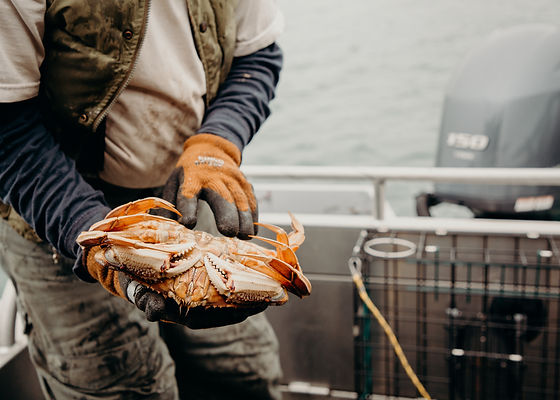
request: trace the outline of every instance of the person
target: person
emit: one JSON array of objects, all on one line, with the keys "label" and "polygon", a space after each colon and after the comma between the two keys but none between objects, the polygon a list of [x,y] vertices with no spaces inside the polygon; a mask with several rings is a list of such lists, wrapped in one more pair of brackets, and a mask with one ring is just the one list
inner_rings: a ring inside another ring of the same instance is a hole
[{"label": "person", "polygon": [[75,238],[117,205],[148,196],[160,196],[174,203],[182,214],[180,222],[191,228],[206,229],[245,239],[256,232],[257,207],[252,187],[239,169],[242,151],[268,116],[282,65],[282,53],[276,41],[283,28],[283,17],[273,0],[189,0],[185,1],[113,0],[40,1],[14,0],[0,3],[0,199],[0,264],[16,287],[18,306],[24,316],[30,354],[46,399],[149,399],[280,398],[278,383],[281,375],[276,337],[259,306],[244,312],[226,309],[184,313],[178,306],[123,274],[84,259]]}]

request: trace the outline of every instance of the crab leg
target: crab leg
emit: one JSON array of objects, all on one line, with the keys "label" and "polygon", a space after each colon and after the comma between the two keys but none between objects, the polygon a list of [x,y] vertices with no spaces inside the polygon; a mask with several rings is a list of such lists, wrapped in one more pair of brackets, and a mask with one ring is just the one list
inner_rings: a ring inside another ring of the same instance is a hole
[{"label": "crab leg", "polygon": [[111,232],[89,231],[83,232],[78,236],[77,242],[83,246],[89,246],[100,245],[109,242],[113,245],[117,245],[129,247],[137,249],[146,249],[166,252],[172,254],[178,254],[187,253],[194,249],[196,245],[196,242],[191,242],[172,244],[154,244],[140,241],[124,237],[117,234],[116,235]]},{"label": "crab leg", "polygon": [[90,228],[91,231],[95,230],[102,231],[115,231],[131,227],[129,226],[135,223],[149,221],[157,221],[167,223],[171,221],[167,218],[155,215],[147,214],[133,214],[131,215],[113,216],[93,224]]},{"label": "crab leg", "polygon": [[291,220],[291,226],[293,231],[288,234],[289,240],[289,246],[294,250],[292,251],[297,251],[300,245],[304,242],[305,238],[304,230],[303,226],[295,217],[292,213],[289,213]]},{"label": "crab leg", "polygon": [[287,275],[291,277],[290,272],[284,271],[280,272],[279,270],[272,267],[268,265],[272,257],[253,254],[234,252],[233,254],[237,256],[244,257],[256,261],[256,264],[251,264],[247,266],[270,277],[278,282],[282,285],[286,287],[292,286],[291,280],[285,276]]},{"label": "crab leg", "polygon": [[260,266],[252,266],[250,267],[275,279],[287,289],[298,296],[302,297],[311,293],[311,284],[305,275],[299,270],[282,260],[277,258],[254,254],[246,254],[234,253],[237,255],[260,261],[262,261],[268,268]]},{"label": "crab leg", "polygon": [[256,222],[254,224],[268,229],[273,232],[277,234],[276,240],[287,245],[296,252],[299,247],[305,240],[304,229],[301,223],[290,213],[291,220],[291,224],[293,231],[287,234],[284,229],[274,225],[267,224]]},{"label": "crab leg", "polygon": [[268,229],[277,234],[276,240],[286,245],[287,246],[289,246],[289,239],[288,235],[285,231],[285,230],[279,227],[274,225],[256,222],[254,224]]},{"label": "crab leg", "polygon": [[305,241],[304,229],[300,222],[290,212],[292,231],[288,235],[285,230],[277,226],[273,225],[255,222],[255,225],[261,226],[268,229],[276,234],[276,241],[270,239],[254,236],[251,237],[264,241],[274,246],[280,254],[283,260],[288,262],[299,270],[301,271],[294,252],[298,250],[299,246]]},{"label": "crab leg", "polygon": [[292,267],[301,272],[301,268],[294,252],[288,245],[275,240],[262,237],[258,236],[248,235],[252,238],[268,243],[272,245],[276,248],[278,258],[287,263]]},{"label": "crab leg", "polygon": [[157,208],[161,208],[166,209],[175,213],[181,215],[179,211],[169,202],[165,200],[159,198],[153,197],[149,197],[124,204],[114,209],[107,214],[106,219],[113,217],[116,217],[128,215],[143,213],[151,209]]}]

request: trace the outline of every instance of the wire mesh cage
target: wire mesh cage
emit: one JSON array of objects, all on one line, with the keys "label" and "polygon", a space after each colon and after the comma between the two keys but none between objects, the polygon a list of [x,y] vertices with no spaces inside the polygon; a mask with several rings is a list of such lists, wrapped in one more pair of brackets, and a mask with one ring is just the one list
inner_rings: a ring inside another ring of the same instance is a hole
[{"label": "wire mesh cage", "polygon": [[[439,399],[560,399],[560,332],[557,325],[559,320],[560,276],[559,239],[555,237],[530,237],[526,235],[466,234],[440,234],[433,232],[390,231],[364,231],[355,247],[353,262],[360,270],[367,292],[392,327],[410,364],[432,397]],[[416,398],[418,394],[395,355],[390,342],[356,293],[354,304],[355,387],[360,399],[372,398],[376,395]]]}]

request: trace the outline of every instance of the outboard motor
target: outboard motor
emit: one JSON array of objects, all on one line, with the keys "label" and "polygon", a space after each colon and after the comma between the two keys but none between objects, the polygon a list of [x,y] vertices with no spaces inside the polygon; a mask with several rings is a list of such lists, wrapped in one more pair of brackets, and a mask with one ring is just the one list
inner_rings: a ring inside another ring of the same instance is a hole
[{"label": "outboard motor", "polygon": [[[528,25],[497,31],[468,56],[451,80],[445,97],[436,163],[436,167],[504,167],[547,168],[560,166],[560,28],[552,25]],[[436,184],[434,193],[423,193],[417,197],[417,210],[419,215],[430,215],[430,207],[443,202],[463,205],[471,209],[476,217],[497,218],[560,219],[560,187],[450,184]]]}]

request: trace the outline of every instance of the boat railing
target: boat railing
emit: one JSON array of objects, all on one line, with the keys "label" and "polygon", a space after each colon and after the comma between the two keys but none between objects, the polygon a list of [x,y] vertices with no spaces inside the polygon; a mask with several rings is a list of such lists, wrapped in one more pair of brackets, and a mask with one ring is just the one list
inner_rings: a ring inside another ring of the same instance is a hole
[{"label": "boat railing", "polygon": [[[387,198],[386,183],[394,181],[469,184],[528,186],[560,186],[560,168],[451,168],[429,167],[384,167],[350,166],[289,166],[249,165],[243,167],[243,171],[251,181],[326,182],[340,183],[365,182],[373,187],[371,215],[298,215],[304,224],[323,226],[347,226],[377,229],[384,227],[418,230],[425,229],[465,233],[486,230],[497,233],[525,233],[529,235],[560,234],[560,224],[555,221],[486,220],[482,219],[454,218],[399,217],[387,212]],[[286,217],[278,214],[270,214],[265,217],[272,223],[286,223]]]},{"label": "boat railing", "polygon": [[242,168],[244,172],[249,178],[262,179],[272,179],[344,181],[368,181],[373,185],[375,194],[374,211],[374,218],[383,220],[385,216],[384,208],[386,191],[385,186],[387,181],[430,181],[434,183],[450,183],[502,185],[555,186],[560,186],[560,169],[556,168],[449,168],[427,167],[374,167],[324,166],[261,166],[253,165]]}]

